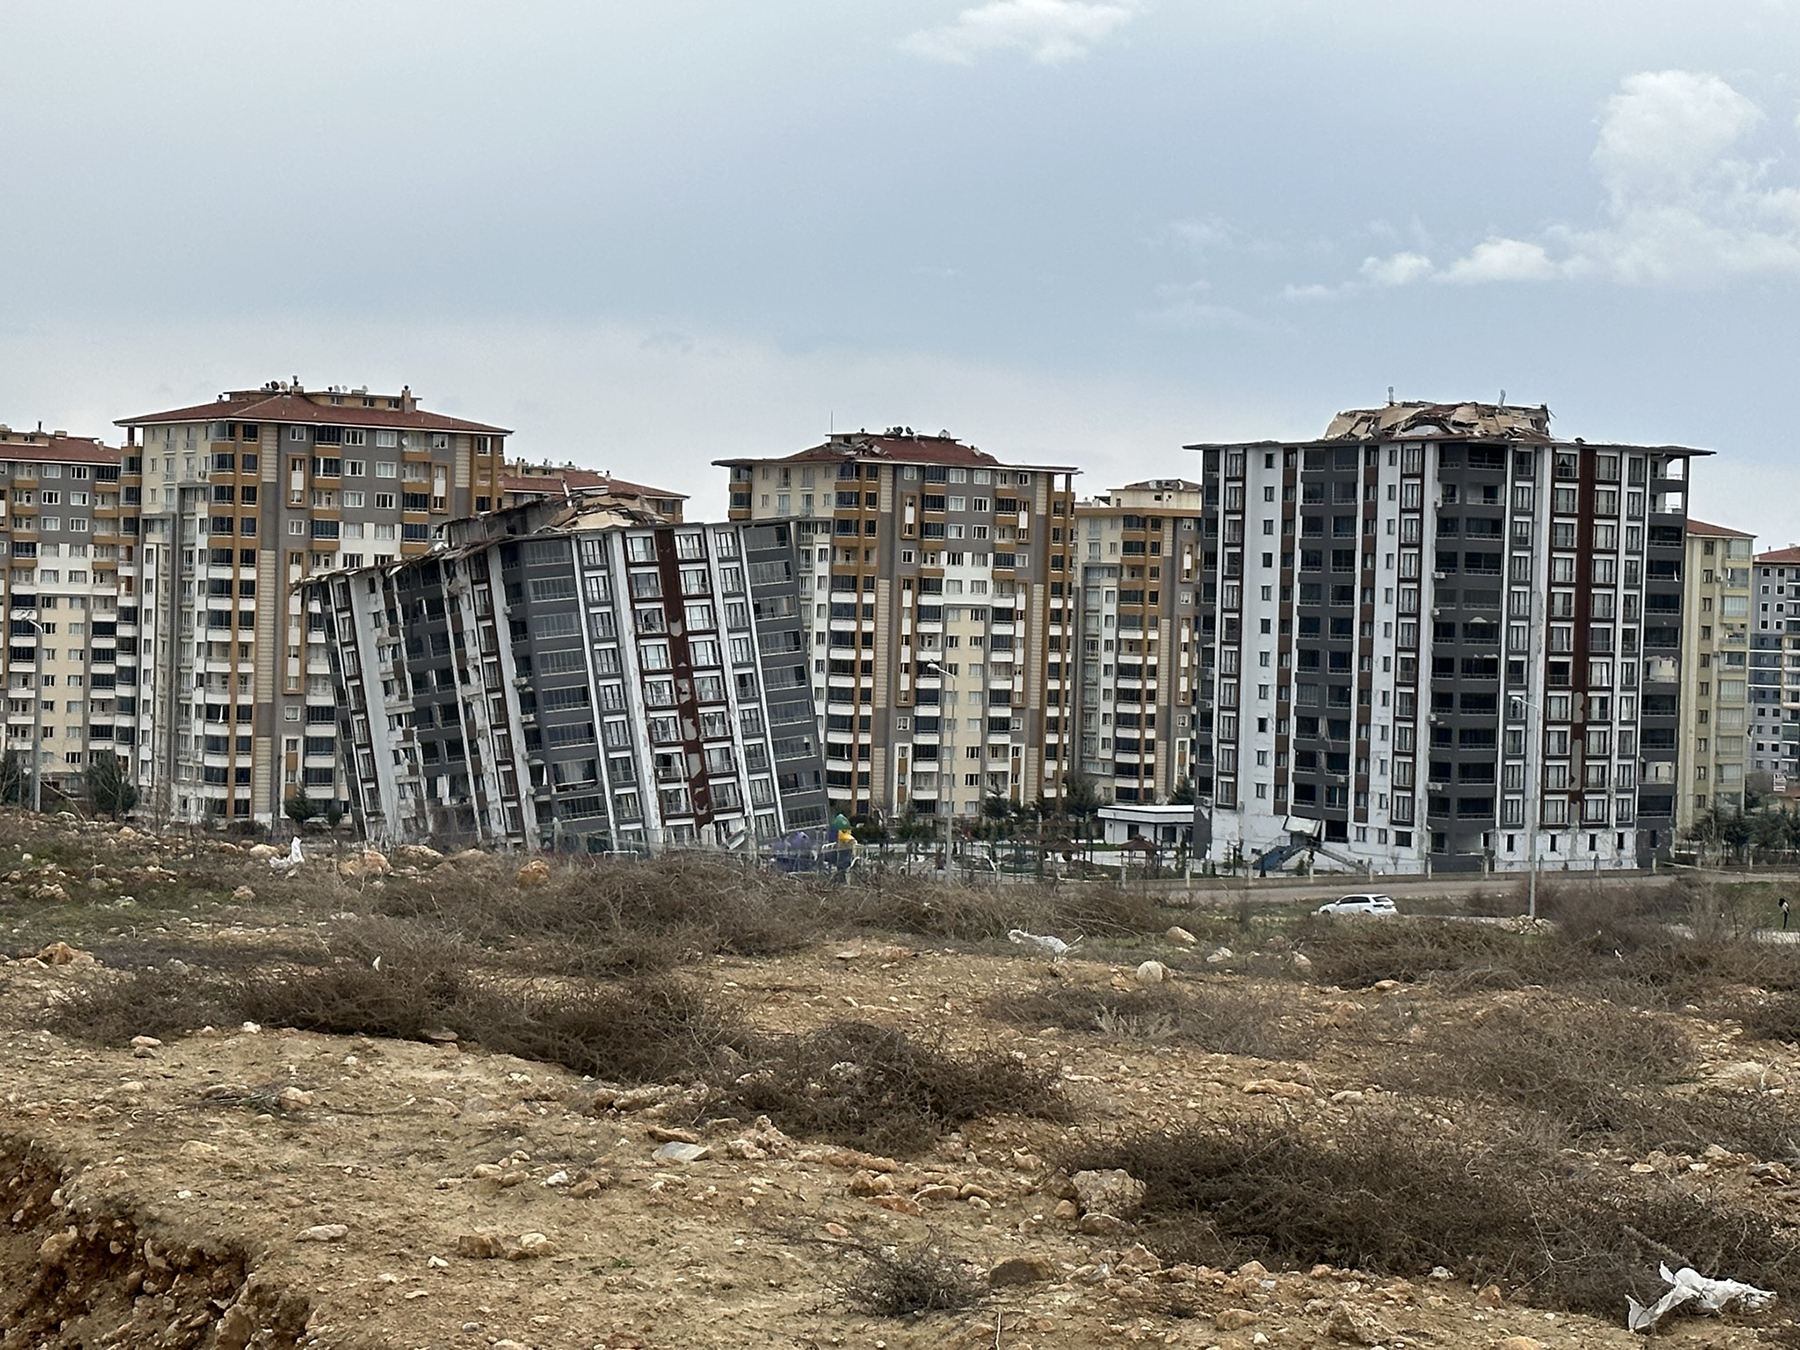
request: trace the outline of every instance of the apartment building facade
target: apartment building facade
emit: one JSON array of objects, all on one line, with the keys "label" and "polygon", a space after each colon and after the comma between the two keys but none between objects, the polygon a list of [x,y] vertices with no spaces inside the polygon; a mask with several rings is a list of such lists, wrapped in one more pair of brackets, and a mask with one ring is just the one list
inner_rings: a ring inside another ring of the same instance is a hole
[{"label": "apartment building facade", "polygon": [[842,434],[786,458],[717,460],[729,470],[732,520],[791,522],[800,557],[800,588],[814,704],[824,735],[827,791],[835,809],[853,817],[902,814],[974,816],[990,796],[1018,805],[1057,798],[1074,759],[1075,587],[1071,561],[1075,468],[1006,463],[945,433],[933,436],[902,428]]},{"label": "apartment building facade", "polygon": [[1318,441],[1199,445],[1204,500],[1200,549],[1201,660],[1196,695],[1195,784],[1211,818],[1213,857],[1270,855],[1308,837],[1345,864],[1387,870],[1638,866],[1668,846],[1675,819],[1687,465],[1705,451],[1580,443],[1551,437],[1548,410],[1491,405],[1400,404],[1340,414]]},{"label": "apartment building facade", "polygon": [[337,736],[349,775],[351,808],[370,839],[388,842],[426,840],[632,852],[685,844],[744,849],[795,828],[820,829],[827,823],[822,764],[808,681],[791,524],[680,526],[609,495],[530,504],[451,526],[446,547],[423,557],[326,575],[308,584],[331,632]]},{"label": "apartment building facade", "polygon": [[1751,723],[1748,738],[1751,769],[1762,777],[1763,789],[1786,790],[1800,779],[1800,548],[1790,547],[1755,554],[1753,565],[1754,584],[1749,681]]},{"label": "apartment building facade", "polygon": [[335,387],[318,392],[281,380],[253,390],[228,391],[209,403],[125,418],[123,531],[137,549],[136,566],[120,565],[121,600],[138,610],[143,633],[156,635],[155,659],[145,663],[138,701],[149,721],[147,750],[138,760],[140,804],[154,820],[272,822],[293,793],[327,804],[345,799],[332,740],[336,716],[324,615],[301,604],[300,584],[315,572],[395,562],[427,552],[441,524],[495,508],[501,492],[505,429],[424,411],[408,388],[392,395]]},{"label": "apartment building facade", "polygon": [[1676,829],[1685,833],[1705,811],[1733,812],[1743,809],[1750,744],[1749,692],[1753,580],[1753,535],[1691,518],[1686,521],[1686,554],[1684,570],[1679,774],[1683,784],[1676,800]]},{"label": "apartment building facade", "polygon": [[1103,800],[1124,803],[1163,803],[1190,775],[1194,681],[1198,666],[1196,594],[1203,487],[1198,483],[1176,478],[1138,482],[1076,503],[1070,565],[1077,570],[1080,655],[1076,713],[1079,723],[1079,767]]},{"label": "apartment building facade", "polygon": [[136,537],[126,532],[121,497],[122,452],[93,438],[73,437],[62,431],[19,431],[0,425],[0,552],[5,554],[4,610],[8,635],[3,668],[6,693],[5,750],[28,776],[35,768],[47,793],[80,793],[87,765],[100,755],[118,755],[133,763],[140,752],[140,671],[153,652],[150,636],[141,634],[133,596],[122,597],[118,572],[137,568]]}]

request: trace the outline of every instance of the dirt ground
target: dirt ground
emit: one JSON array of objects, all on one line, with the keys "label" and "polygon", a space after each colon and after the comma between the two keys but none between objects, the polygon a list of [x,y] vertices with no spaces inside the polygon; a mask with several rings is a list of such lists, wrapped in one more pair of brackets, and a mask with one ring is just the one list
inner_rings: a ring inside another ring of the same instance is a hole
[{"label": "dirt ground", "polygon": [[[1165,1265],[1140,1244],[1130,1219],[1082,1211],[1053,1162],[1071,1138],[1272,1114],[1344,1132],[1393,1099],[1354,1034],[1320,1039],[1317,1053],[1286,1062],[1212,1053],[1154,1035],[1022,1025],[992,1016],[993,1001],[1067,986],[1129,992],[1145,957],[1163,960],[1170,984],[1266,984],[1259,968],[1159,934],[1124,943],[1087,942],[1056,962],[1026,945],[866,934],[760,958],[706,957],[687,973],[741,1002],[770,1031],[801,1031],[849,1016],[962,1046],[992,1048],[1051,1070],[1074,1111],[1071,1124],[1011,1118],[974,1120],[918,1158],[890,1159],[785,1136],[764,1119],[699,1121],[692,1085],[617,1085],[449,1040],[435,1043],[229,1025],[139,1044],[85,1045],[45,1029],[57,1003],[128,968],[239,966],[259,948],[317,935],[330,915],[285,915],[265,900],[231,899],[228,882],[269,889],[265,860],[182,849],[68,826],[0,846],[11,895],[0,980],[0,1347],[377,1347],[623,1350],[851,1346],[1021,1350],[1130,1344],[1230,1348],[1262,1346],[1626,1347],[1642,1339],[1611,1321],[1525,1306],[1450,1269],[1399,1279],[1344,1269]],[[1279,983],[1284,1023],[1345,1030],[1408,1018],[1423,999],[1461,999],[1469,1014],[1511,993],[1440,994],[1406,985],[1350,990],[1289,980]],[[888,1318],[858,1302],[872,1261],[932,1248],[982,1288],[973,1306]],[[1787,1215],[1800,1193],[1756,1158],[1599,1158],[1622,1175],[1662,1170],[1693,1186]],[[1656,1339],[1675,1347],[1791,1344],[1786,1302],[1762,1316],[1670,1317]],[[1707,1073],[1752,1059],[1730,1020],[1685,1018]],[[1756,1045],[1766,1092],[1798,1071],[1792,1046]],[[359,877],[344,912],[370,898]]]}]

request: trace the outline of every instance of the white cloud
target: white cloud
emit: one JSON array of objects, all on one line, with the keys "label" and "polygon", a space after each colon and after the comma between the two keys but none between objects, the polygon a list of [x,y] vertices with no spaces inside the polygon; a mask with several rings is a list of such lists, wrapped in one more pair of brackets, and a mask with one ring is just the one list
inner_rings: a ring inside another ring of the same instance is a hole
[{"label": "white cloud", "polygon": [[1543,280],[1566,275],[1566,266],[1553,263],[1542,245],[1511,239],[1490,239],[1477,246],[1471,253],[1437,274],[1435,279],[1447,282],[1468,284],[1497,281]]},{"label": "white cloud", "polygon": [[[1605,106],[1591,163],[1603,195],[1599,222],[1585,227],[1567,223],[1549,226],[1537,240],[1494,235],[1443,267],[1416,251],[1366,259],[1358,274],[1364,285],[1389,288],[1425,281],[1471,284],[1598,278],[1628,285],[1710,285],[1748,276],[1800,276],[1800,187],[1770,184],[1771,163],[1748,157],[1744,143],[1764,122],[1762,110],[1716,75],[1673,70],[1630,75]],[[1351,282],[1334,293],[1346,294],[1358,287]]]},{"label": "white cloud", "polygon": [[1079,58],[1133,18],[1139,10],[1138,0],[1113,0],[1103,3],[1085,3],[1080,0],[991,0],[987,4],[963,10],[951,24],[910,34],[901,44],[905,51],[929,59],[967,65],[985,53],[1009,49],[1024,50],[1039,64],[1053,65]]},{"label": "white cloud", "polygon": [[1368,257],[1359,270],[1361,277],[1371,285],[1385,287],[1406,285],[1429,276],[1433,273],[1433,265],[1428,257],[1415,252],[1401,252],[1385,258]]}]

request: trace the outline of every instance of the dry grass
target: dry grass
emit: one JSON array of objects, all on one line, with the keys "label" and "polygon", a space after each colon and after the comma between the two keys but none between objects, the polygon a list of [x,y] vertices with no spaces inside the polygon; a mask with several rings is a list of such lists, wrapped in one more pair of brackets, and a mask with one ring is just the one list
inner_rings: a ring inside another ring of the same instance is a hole
[{"label": "dry grass", "polygon": [[1181,987],[1159,986],[1141,990],[1121,991],[1050,980],[1031,992],[1000,995],[988,1001],[985,1011],[993,1018],[1018,1025],[1086,1032],[1120,1040],[1177,1041],[1206,1051],[1269,1059],[1295,1058],[1306,1053],[1313,1038],[1294,1028],[1292,1000],[1260,987],[1215,982]]},{"label": "dry grass", "polygon": [[1559,1150],[1557,1136],[1494,1128],[1460,1129],[1430,1117],[1395,1112],[1364,1115],[1356,1129],[1328,1138],[1291,1123],[1261,1120],[1128,1137],[1113,1144],[1074,1149],[1063,1161],[1068,1169],[1121,1167],[1146,1183],[1142,1239],[1165,1258],[1229,1267],[1250,1258],[1301,1268],[1316,1262],[1415,1279],[1439,1264],[1476,1283],[1497,1282],[1526,1302],[1614,1316],[1628,1291],[1646,1298],[1657,1262],[1673,1253],[1702,1269],[1719,1269],[1768,1288],[1791,1289],[1800,1266],[1800,1251],[1771,1220],[1650,1178],[1628,1190]]},{"label": "dry grass", "polygon": [[968,1265],[944,1253],[936,1238],[930,1235],[916,1243],[893,1248],[867,1247],[861,1250],[862,1268],[841,1290],[848,1302],[866,1312],[886,1318],[903,1318],[935,1311],[955,1311],[969,1308],[982,1301],[987,1292]]},{"label": "dry grass", "polygon": [[946,1131],[983,1116],[1013,1115],[1065,1121],[1072,1115],[1066,1098],[1058,1091],[1056,1066],[1033,1067],[999,1051],[953,1051],[942,1044],[922,1041],[893,1028],[846,1020],[792,1036],[759,1039],[749,1047],[754,1067],[723,1087],[707,1108],[713,1115],[768,1116],[787,1133],[885,1153],[911,1156],[927,1148]]}]

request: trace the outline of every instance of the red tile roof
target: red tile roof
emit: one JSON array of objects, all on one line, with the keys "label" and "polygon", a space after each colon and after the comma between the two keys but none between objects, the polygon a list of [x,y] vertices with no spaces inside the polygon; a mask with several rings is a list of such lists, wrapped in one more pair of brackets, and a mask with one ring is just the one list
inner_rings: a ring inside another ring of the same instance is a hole
[{"label": "red tile roof", "polygon": [[1792,546],[1786,548],[1757,554],[1753,561],[1758,565],[1785,565],[1800,564],[1800,547]]},{"label": "red tile roof", "polygon": [[1698,520],[1690,516],[1686,520],[1686,532],[1691,535],[1734,538],[1755,538],[1753,533],[1713,524]]},{"label": "red tile roof", "polygon": [[119,448],[106,446],[95,438],[60,436],[44,433],[14,433],[0,437],[0,461],[20,461],[40,463],[80,463],[117,464],[122,462],[122,452]]},{"label": "red tile roof", "polygon": [[217,400],[200,405],[120,419],[114,425],[130,426],[224,420],[395,428],[500,435],[510,434],[508,429],[417,410],[361,406],[362,395],[342,395],[356,404],[315,403],[309,396],[287,392],[247,391],[229,393]]}]

